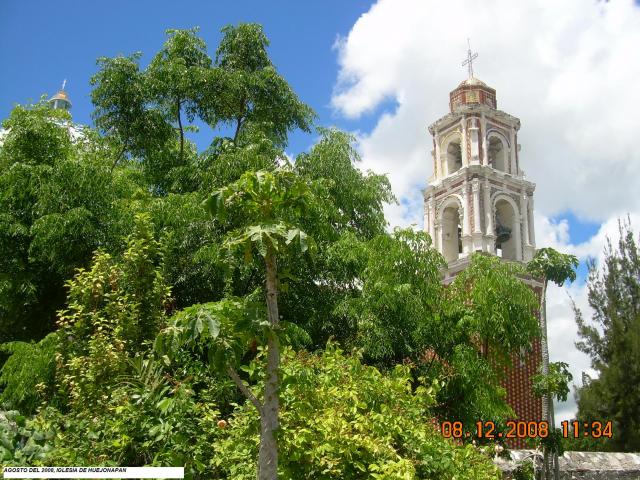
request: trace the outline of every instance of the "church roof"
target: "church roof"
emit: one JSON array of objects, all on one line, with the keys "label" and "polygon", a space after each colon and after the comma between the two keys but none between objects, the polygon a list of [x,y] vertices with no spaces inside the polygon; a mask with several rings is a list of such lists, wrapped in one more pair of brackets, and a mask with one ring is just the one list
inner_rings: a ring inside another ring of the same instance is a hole
[{"label": "church roof", "polygon": [[473,86],[480,86],[487,87],[487,84],[480,80],[474,77],[471,77],[467,79],[460,83],[459,87],[466,86],[466,85]]},{"label": "church roof", "polygon": [[496,110],[496,91],[485,83],[473,76],[470,76],[460,83],[450,94],[450,108],[451,112],[455,112],[464,107],[474,105],[483,105]]},{"label": "church roof", "polygon": [[61,99],[63,100],[70,101],[69,98],[68,94],[64,90],[60,90],[50,99],[52,100]]},{"label": "church roof", "polygon": [[65,90],[59,90],[52,98],[51,96],[50,102],[52,102],[56,100],[61,100],[67,102],[71,105],[71,102],[67,93]]}]

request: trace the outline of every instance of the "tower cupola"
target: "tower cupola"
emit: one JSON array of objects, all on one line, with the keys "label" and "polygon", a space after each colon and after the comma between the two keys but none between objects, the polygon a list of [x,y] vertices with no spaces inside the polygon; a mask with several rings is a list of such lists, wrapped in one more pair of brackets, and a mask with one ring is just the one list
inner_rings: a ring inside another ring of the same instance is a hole
[{"label": "tower cupola", "polygon": [[483,82],[474,77],[470,77],[459,84],[454,90],[450,92],[450,110],[452,113],[460,110],[467,106],[478,105],[483,105],[493,109],[497,109],[496,98],[496,90],[488,86]]},{"label": "tower cupola", "polygon": [[51,97],[48,101],[52,109],[58,109],[71,110],[72,104],[66,91],[65,90],[66,82],[66,78],[63,82],[62,87],[55,95]]}]

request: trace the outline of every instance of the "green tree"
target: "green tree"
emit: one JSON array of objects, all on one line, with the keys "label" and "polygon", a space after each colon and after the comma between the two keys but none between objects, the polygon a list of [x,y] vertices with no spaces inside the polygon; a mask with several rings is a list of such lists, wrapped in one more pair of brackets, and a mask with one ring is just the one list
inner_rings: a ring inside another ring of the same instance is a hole
[{"label": "green tree", "polygon": [[142,53],[136,53],[128,57],[121,56],[113,58],[102,57],[97,60],[99,71],[91,77],[90,82],[94,87],[90,95],[94,106],[92,116],[96,126],[116,148],[113,163],[114,167],[128,153],[134,157],[141,158],[155,155],[167,145],[173,134],[171,126],[167,123],[158,109],[149,108],[150,94],[147,80],[144,72],[140,70],[139,61]]},{"label": "green tree", "polygon": [[[182,343],[193,343],[203,338],[208,342],[208,362],[215,368],[225,370],[258,412],[260,417],[260,445],[258,459],[258,479],[273,479],[277,477],[278,463],[278,450],[276,433],[279,428],[280,349],[281,337],[286,326],[281,323],[278,307],[279,284],[277,260],[294,250],[305,253],[313,246],[313,241],[295,225],[312,199],[308,186],[288,168],[273,171],[245,172],[239,180],[213,193],[206,203],[207,209],[219,222],[225,222],[231,217],[240,226],[227,234],[224,244],[230,251],[241,250],[245,263],[252,264],[256,255],[263,259],[266,308],[266,321],[250,297],[244,300],[227,298],[215,303],[191,306],[176,317],[175,321],[159,338],[156,344],[160,352],[175,351]],[[254,341],[264,342],[266,355],[264,371],[265,377],[262,400],[257,397],[239,376],[237,366],[252,337]]]},{"label": "green tree", "polygon": [[467,422],[477,419],[503,420],[512,413],[505,401],[505,391],[500,385],[504,366],[511,367],[511,359],[515,356],[531,350],[534,339],[539,335],[539,326],[535,316],[536,298],[530,287],[521,280],[527,274],[520,265],[504,261],[494,256],[474,254],[468,267],[457,275],[445,292],[443,314],[445,321],[443,328],[448,328],[450,333],[445,330],[438,332],[442,338],[449,338],[450,355],[452,372],[446,374],[451,377],[442,392],[443,411],[448,418],[463,419]]},{"label": "green tree", "polygon": [[[207,203],[208,211],[223,221],[229,210],[233,210],[245,219],[245,227],[227,239],[229,247],[239,246],[243,249],[245,261],[250,262],[254,251],[263,258],[265,269],[265,290],[268,324],[265,329],[267,339],[264,396],[259,408],[261,420],[261,438],[258,465],[259,479],[275,479],[277,475],[278,454],[276,436],[279,425],[279,368],[280,362],[278,296],[278,279],[277,256],[285,254],[290,245],[299,247],[300,252],[306,252],[310,241],[306,234],[289,221],[294,221],[302,216],[306,205],[311,196],[307,186],[290,171],[280,170],[273,173],[263,171],[245,174],[235,183],[215,192]],[[242,385],[241,379],[230,370],[231,376],[238,385]]]},{"label": "green tree", "polygon": [[137,215],[134,230],[127,240],[127,247],[121,261],[114,260],[108,253],[97,251],[90,269],[79,269],[74,279],[68,282],[68,306],[59,313],[58,330],[60,345],[57,357],[58,368],[57,375],[60,391],[67,397],[69,405],[79,405],[85,409],[87,405],[98,404],[105,398],[104,389],[117,381],[119,375],[125,374],[130,370],[129,359],[150,349],[151,342],[165,322],[165,308],[169,301],[170,289],[166,285],[160,271],[161,254],[160,246],[153,237],[153,228],[146,214]]},{"label": "green tree", "polygon": [[210,87],[218,90],[208,94],[210,116],[209,121],[222,122],[232,125],[234,130],[233,139],[234,143],[240,140],[242,134],[256,128],[266,133],[277,146],[286,146],[288,132],[296,127],[308,132],[314,116],[313,111],[299,100],[287,82],[278,74],[267,53],[269,42],[260,24],[242,23],[236,26],[228,25],[222,29],[223,37],[216,52],[215,64],[219,70],[215,73],[216,79],[207,83]]},{"label": "green tree", "polygon": [[[561,287],[566,280],[574,281],[576,277],[575,269],[579,263],[575,256],[560,253],[551,248],[542,248],[537,251],[534,257],[527,265],[527,271],[535,277],[542,279],[543,285],[540,300],[539,314],[541,333],[541,350],[542,356],[541,375],[546,376],[550,375],[549,364],[549,356],[547,336],[546,295],[549,280]],[[543,391],[542,404],[542,417],[547,421],[551,428],[555,429],[555,420],[553,410],[553,392]],[[554,476],[559,479],[559,465],[557,451],[553,451],[553,460]],[[545,447],[544,458],[544,467],[546,478],[550,477],[549,466],[549,451]]]},{"label": "green tree", "polygon": [[504,420],[511,412],[505,401],[505,391],[500,385],[501,365],[509,365],[511,354],[528,349],[539,331],[535,315],[535,297],[529,287],[517,277],[526,273],[520,266],[483,255],[473,255],[470,264],[448,287],[441,284],[440,270],[444,264],[442,256],[433,249],[426,233],[397,229],[393,235],[380,235],[365,243],[346,237],[332,248],[332,258],[342,258],[342,264],[351,266],[345,271],[353,278],[342,277],[340,282],[353,284],[356,288],[334,309],[347,329],[345,342],[363,349],[364,360],[388,369],[406,360],[417,364],[420,375],[445,382],[438,394],[438,412],[441,418],[453,419],[472,424],[479,419]]},{"label": "green tree", "polygon": [[294,169],[302,176],[314,182],[315,194],[320,198],[326,198],[330,201],[323,203],[322,221],[318,223],[317,218],[311,218],[317,225],[308,225],[308,230],[330,229],[330,231],[318,231],[314,236],[319,242],[326,237],[326,241],[336,241],[344,232],[353,232],[361,239],[370,239],[385,232],[387,225],[384,215],[383,204],[396,202],[388,178],[370,171],[363,173],[358,167],[360,157],[354,146],[355,137],[334,128],[318,128],[320,139],[309,152],[304,152],[297,156]]},{"label": "green tree", "polygon": [[0,342],[18,339],[40,339],[53,329],[56,311],[63,306],[65,298],[64,282],[73,275],[74,269],[88,265],[95,249],[100,247],[117,251],[121,249],[121,238],[131,222],[127,201],[138,189],[134,179],[127,171],[110,172],[109,151],[96,147],[92,131],[85,129],[83,140],[72,142],[69,134],[68,113],[52,110],[44,103],[31,106],[17,106],[3,125],[10,130],[0,151]]},{"label": "green tree", "polygon": [[187,30],[167,30],[168,38],[162,48],[155,56],[146,71],[146,79],[149,90],[150,98],[154,99],[167,120],[171,123],[175,122],[179,137],[179,153],[177,164],[184,164],[184,129],[182,117],[184,111],[189,122],[193,122],[197,115],[202,116],[202,102],[200,97],[203,87],[202,83],[211,64],[211,60],[206,51],[206,43],[197,36],[198,28]]},{"label": "green tree", "polygon": [[602,448],[617,451],[640,451],[640,392],[638,388],[640,381],[640,251],[629,222],[620,222],[619,229],[620,236],[615,249],[609,239],[606,246],[603,265],[598,267],[593,261],[589,266],[588,295],[593,314],[591,321],[585,320],[581,311],[574,307],[580,341],[575,345],[591,357],[592,368],[598,372],[598,378],[592,379],[578,391],[578,419],[583,422],[612,420],[613,424],[613,438],[607,442],[602,438]]},{"label": "green tree", "polygon": [[33,414],[37,408],[46,400],[51,398],[54,385],[55,373],[55,356],[58,345],[58,339],[56,333],[51,333],[37,343],[18,342],[20,341],[6,343],[0,346],[0,351],[9,354],[9,357],[0,370],[0,386],[2,390],[0,394],[0,402],[3,406],[3,409],[18,410],[25,414]]}]

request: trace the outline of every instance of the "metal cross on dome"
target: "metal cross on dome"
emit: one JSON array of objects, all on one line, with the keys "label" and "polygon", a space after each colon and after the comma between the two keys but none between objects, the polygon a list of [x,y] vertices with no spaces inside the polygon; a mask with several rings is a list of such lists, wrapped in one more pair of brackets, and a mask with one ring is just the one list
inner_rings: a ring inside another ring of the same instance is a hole
[{"label": "metal cross on dome", "polygon": [[64,90],[67,82],[67,79],[64,79],[62,85],[62,90]]},{"label": "metal cross on dome", "polygon": [[478,53],[472,53],[470,45],[470,40],[468,37],[468,44],[469,48],[468,51],[467,58],[462,64],[462,66],[468,65],[468,68],[469,78],[473,78],[473,68],[472,64],[473,60],[477,58],[478,57]]}]

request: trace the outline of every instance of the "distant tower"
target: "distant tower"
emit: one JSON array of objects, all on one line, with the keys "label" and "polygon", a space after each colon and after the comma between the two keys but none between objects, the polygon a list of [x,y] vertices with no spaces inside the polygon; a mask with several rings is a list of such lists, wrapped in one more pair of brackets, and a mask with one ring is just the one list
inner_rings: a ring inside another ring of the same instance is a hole
[{"label": "distant tower", "polygon": [[71,110],[72,104],[66,91],[65,90],[66,82],[66,78],[62,84],[62,88],[48,101],[53,109],[58,109]]},{"label": "distant tower", "polygon": [[468,59],[462,64],[469,66],[469,77],[450,93],[450,112],[431,125],[429,131],[433,137],[433,157],[434,173],[424,194],[425,206],[425,229],[431,236],[437,249],[441,252],[450,266],[477,251],[495,254],[505,259],[523,262],[531,260],[535,251],[535,241],[533,221],[533,193],[536,186],[525,179],[520,163],[517,135],[520,125],[519,119],[497,109],[495,90],[473,76],[472,63],[477,54],[472,55],[469,48]]},{"label": "distant tower", "polygon": [[[535,185],[526,180],[520,164],[517,136],[520,126],[519,119],[497,109],[496,91],[473,76],[473,60],[478,56],[469,49],[467,60],[462,64],[468,66],[468,78],[450,93],[450,112],[428,127],[433,139],[432,155],[434,172],[424,193],[424,227],[434,241],[435,248],[442,254],[447,262],[443,282],[448,283],[468,265],[470,255],[475,251],[499,256],[506,261],[527,262],[532,259],[535,252],[535,241],[533,219],[533,196]],[[506,399],[520,421],[538,421],[542,419],[542,403],[532,392],[532,376],[537,373],[541,360],[540,342],[536,340],[525,358],[512,357],[513,368],[505,372],[504,386],[507,394]],[[524,281],[540,296],[542,285],[536,278],[527,277]],[[507,442],[511,448],[524,448],[525,439],[512,439]]]}]

